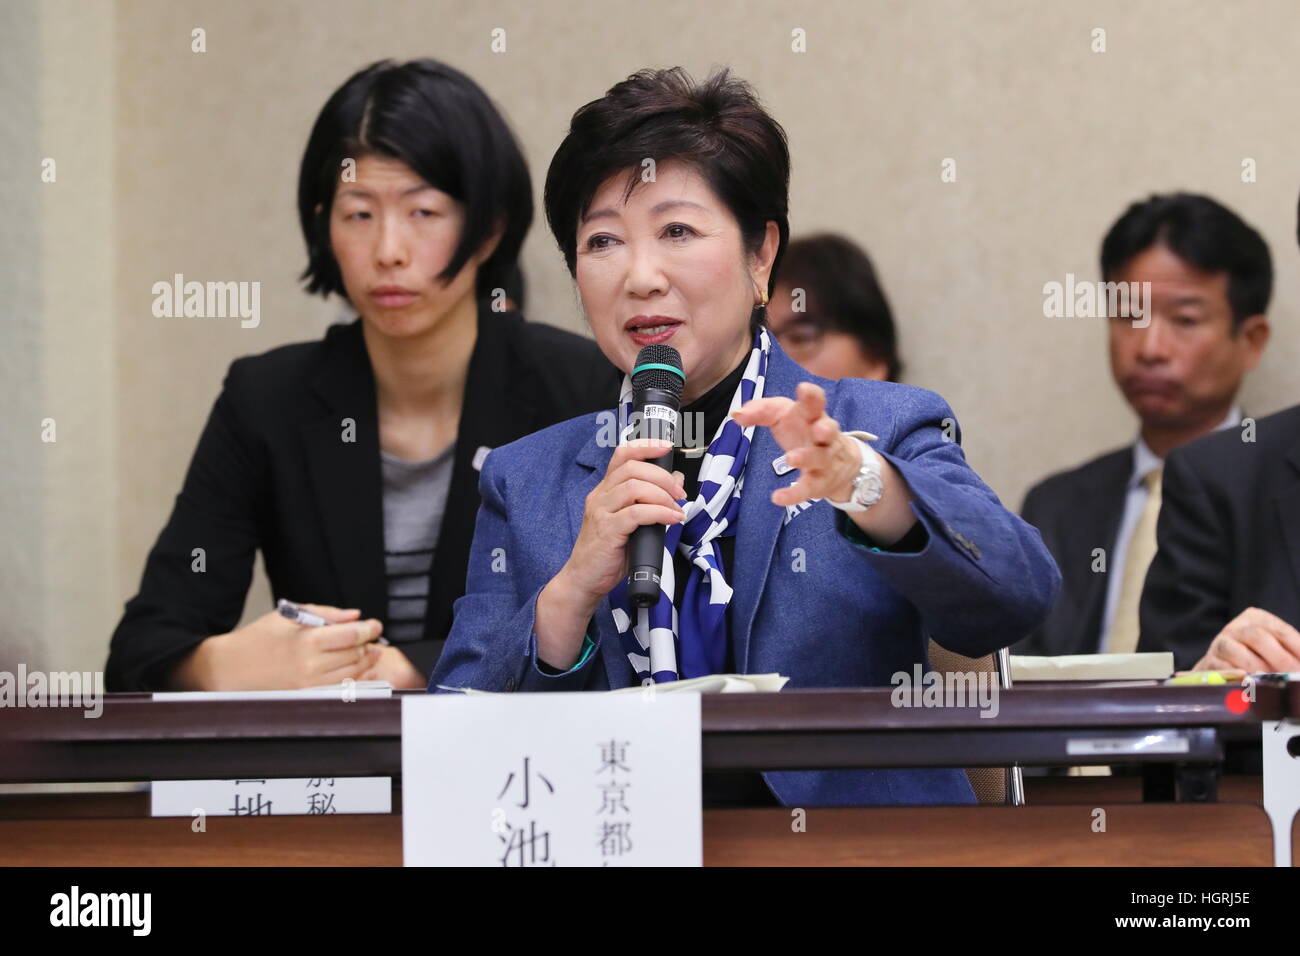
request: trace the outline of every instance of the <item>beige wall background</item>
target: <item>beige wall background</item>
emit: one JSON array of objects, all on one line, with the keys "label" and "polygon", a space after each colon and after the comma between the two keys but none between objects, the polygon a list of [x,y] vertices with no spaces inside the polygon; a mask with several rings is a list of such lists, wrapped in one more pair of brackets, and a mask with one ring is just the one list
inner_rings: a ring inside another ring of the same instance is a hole
[{"label": "beige wall background", "polygon": [[[547,164],[575,109],[639,67],[683,65],[699,77],[724,64],[752,83],[791,138],[793,234],[837,229],[863,244],[874,258],[899,322],[909,382],[940,391],[957,411],[971,464],[1013,509],[1034,479],[1131,440],[1135,424],[1110,382],[1099,320],[1042,318],[1043,283],[1094,276],[1102,233],[1129,202],[1154,191],[1195,190],[1218,197],[1263,232],[1275,253],[1274,342],[1242,396],[1248,414],[1261,415],[1300,401],[1296,218],[1300,173],[1300,91],[1294,63],[1300,8],[1286,0],[1050,3],[1015,0],[656,2],[261,2],[4,0],[0,5],[0,191],[6,214],[0,241],[0,287],[6,306],[0,350],[0,602],[0,667],[99,668],[123,601],[135,591],[145,555],[169,511],[200,430],[232,358],[320,335],[342,308],[304,296],[295,279],[305,263],[293,205],[297,166],[310,124],[329,93],[358,67],[379,57],[444,59],[476,78],[509,117],[531,163],[538,202]],[[161,319],[151,316],[152,284],[182,272],[188,279],[261,282],[261,326],[244,330],[237,319]],[[531,319],[582,331],[577,298],[552,238],[539,224],[524,247]],[[270,598],[259,577],[247,611],[261,613]],[[41,182],[41,161],[57,160],[57,182]],[[41,441],[43,419],[56,419],[57,442]],[[206,53],[191,52],[193,29],[206,31]],[[944,159],[956,160],[957,181],[940,181]],[[1258,181],[1242,182],[1242,161],[1255,160]],[[505,30],[506,52],[492,52],[493,29]],[[1093,52],[1093,29],[1105,29],[1106,52]],[[792,51],[793,30],[804,30],[807,52]]]}]

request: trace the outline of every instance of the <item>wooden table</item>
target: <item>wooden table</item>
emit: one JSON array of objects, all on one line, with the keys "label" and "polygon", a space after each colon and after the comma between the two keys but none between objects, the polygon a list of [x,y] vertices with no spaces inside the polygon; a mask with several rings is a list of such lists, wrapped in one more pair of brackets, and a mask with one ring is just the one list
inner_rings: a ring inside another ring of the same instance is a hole
[{"label": "wooden table", "polygon": [[[1260,684],[1255,703],[1242,714],[1225,707],[1225,687],[1027,687],[1001,692],[997,719],[982,718],[974,708],[895,708],[887,688],[702,697],[702,764],[707,770],[997,765],[1016,760],[1026,764],[1099,763],[1216,769],[1226,739],[1257,731],[1258,723],[1300,712],[1298,687]],[[1027,779],[1028,807],[809,808],[803,832],[795,832],[790,808],[704,811],[704,859],[710,865],[1270,865],[1272,830],[1260,804],[1258,779],[1227,778],[1193,802],[1151,803],[1141,777]],[[384,775],[400,778],[400,699],[354,701],[154,702],[146,695],[109,695],[101,717],[90,721],[74,710],[10,710],[0,713],[0,781],[85,781]],[[390,815],[207,817],[205,833],[194,833],[189,818],[148,818],[147,793],[0,795],[0,865],[399,865],[401,861],[400,791]],[[1068,743],[1083,737],[1142,740],[1162,735],[1185,744],[1181,753],[1117,752],[1091,760],[1067,753]],[[1098,809],[1105,812],[1105,832],[1094,829]]]},{"label": "wooden table", "polygon": [[[1127,764],[1175,767],[1213,767],[1222,760],[1224,739],[1257,731],[1261,721],[1280,719],[1300,697],[1281,684],[1259,684],[1256,701],[1239,714],[1225,706],[1226,687],[1029,686],[1000,692],[998,716],[988,719],[975,707],[906,708],[894,706],[891,689],[798,690],[772,694],[702,695],[702,762],[704,770],[773,770],[1077,764]],[[76,708],[0,710],[0,782],[150,780],[254,777],[371,776],[400,774],[401,692],[391,698],[354,700],[156,701],[143,694],[106,695],[101,717],[87,720]],[[1134,747],[1090,754],[1071,751],[1070,744],[1100,740]],[[1150,746],[1152,740],[1179,745],[1162,749]]]},{"label": "wooden table", "polygon": [[[1137,787],[1126,794],[1130,801],[1108,803],[1090,799],[1118,789],[1103,778],[1074,778],[1054,787],[1056,799],[1084,799],[1081,803],[1046,802],[1022,807],[957,807],[808,809],[805,832],[793,832],[791,811],[784,809],[709,810],[704,812],[704,858],[706,865],[878,865],[1271,866],[1271,828],[1262,808],[1256,803],[1143,804]],[[0,866],[264,866],[399,866],[402,860],[401,814],[207,818],[205,832],[193,833],[190,818],[148,818],[147,794],[58,794],[0,798]],[[1106,832],[1093,831],[1096,808],[1106,810]]]}]

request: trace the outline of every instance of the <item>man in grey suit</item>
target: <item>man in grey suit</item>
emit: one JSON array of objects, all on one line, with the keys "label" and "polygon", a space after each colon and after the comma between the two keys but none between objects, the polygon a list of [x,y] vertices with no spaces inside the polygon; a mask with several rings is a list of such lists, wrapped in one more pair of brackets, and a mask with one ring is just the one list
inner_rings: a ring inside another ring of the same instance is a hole
[{"label": "man in grey suit", "polygon": [[1259,233],[1224,206],[1205,196],[1172,193],[1132,204],[1107,233],[1101,248],[1101,273],[1106,282],[1150,282],[1150,299],[1140,322],[1120,314],[1107,319],[1112,376],[1140,422],[1135,442],[1039,482],[1026,496],[1021,515],[1038,528],[1063,573],[1062,589],[1047,622],[1014,647],[1015,653],[1046,655],[1135,651],[1138,643],[1138,608],[1145,572],[1153,556],[1163,460],[1171,450],[1218,429],[1236,428],[1242,420],[1235,398],[1246,373],[1257,365],[1270,335],[1266,312],[1273,284],[1270,251]]}]

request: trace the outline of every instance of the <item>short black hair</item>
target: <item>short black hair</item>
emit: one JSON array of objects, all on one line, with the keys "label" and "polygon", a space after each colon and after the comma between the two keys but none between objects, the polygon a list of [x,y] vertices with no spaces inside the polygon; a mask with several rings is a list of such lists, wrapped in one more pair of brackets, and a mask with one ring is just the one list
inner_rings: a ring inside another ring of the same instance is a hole
[{"label": "short black hair", "polygon": [[[564,255],[571,276],[576,274],[577,227],[602,183],[616,173],[627,172],[626,201],[638,183],[645,158],[660,164],[676,159],[696,168],[738,221],[745,251],[755,254],[764,242],[767,221],[776,222],[780,240],[770,273],[767,293],[771,296],[789,234],[788,205],[790,159],[785,131],[763,108],[751,86],[722,67],[698,85],[681,66],[667,69],[639,70],[575,112],[567,134],[553,158],[546,177],[544,203],[547,221]],[[765,309],[757,305],[751,315],[751,327],[756,330],[765,320]]]},{"label": "short black hair", "polygon": [[1273,271],[1269,249],[1261,235],[1227,207],[1206,196],[1181,193],[1156,195],[1130,206],[1111,228],[1102,243],[1100,260],[1103,279],[1108,281],[1137,255],[1156,245],[1163,245],[1185,262],[1202,271],[1228,273],[1228,299],[1232,312],[1234,332],[1246,318],[1265,312],[1271,297]]},{"label": "short black hair", "polygon": [[302,159],[298,189],[299,216],[309,259],[302,277],[310,294],[347,296],[329,238],[330,213],[343,159],[373,155],[401,160],[427,182],[463,204],[465,217],[459,243],[440,279],[450,281],[472,256],[503,225],[502,235],[492,255],[480,265],[475,290],[480,297],[507,285],[534,214],[531,180],[526,161],[509,126],[484,91],[464,73],[429,58],[400,63],[382,59],[355,73],[329,98],[315,121]]},{"label": "short black hair", "polygon": [[790,243],[782,267],[781,283],[791,289],[803,288],[807,315],[824,327],[851,335],[859,341],[865,353],[886,363],[888,381],[898,381],[902,373],[902,363],[898,351],[897,334],[890,307],[870,259],[864,250],[846,237],[827,232],[796,239]]}]

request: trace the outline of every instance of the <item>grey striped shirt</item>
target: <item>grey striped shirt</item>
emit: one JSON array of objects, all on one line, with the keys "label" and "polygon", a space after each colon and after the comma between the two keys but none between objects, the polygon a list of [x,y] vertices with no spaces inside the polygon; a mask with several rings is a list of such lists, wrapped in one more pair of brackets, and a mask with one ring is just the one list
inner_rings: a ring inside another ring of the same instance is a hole
[{"label": "grey striped shirt", "polygon": [[384,539],[388,610],[384,633],[395,644],[420,640],[423,635],[430,571],[436,549],[453,467],[454,443],[439,455],[425,461],[410,462],[381,451],[383,484]]}]

